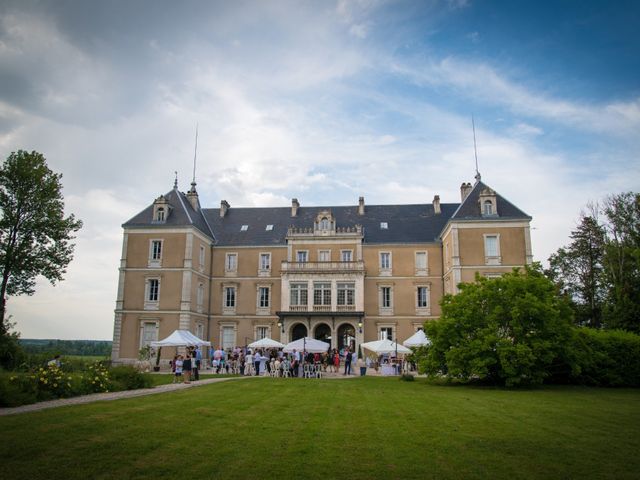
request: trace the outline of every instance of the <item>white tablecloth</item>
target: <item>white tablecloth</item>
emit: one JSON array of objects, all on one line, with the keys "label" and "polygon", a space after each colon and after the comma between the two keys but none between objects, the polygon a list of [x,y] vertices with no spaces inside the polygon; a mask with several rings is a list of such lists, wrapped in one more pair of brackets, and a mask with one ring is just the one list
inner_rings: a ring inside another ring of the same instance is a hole
[{"label": "white tablecloth", "polygon": [[396,375],[396,370],[395,366],[387,364],[385,364],[381,366],[381,375],[386,376],[391,376]]}]

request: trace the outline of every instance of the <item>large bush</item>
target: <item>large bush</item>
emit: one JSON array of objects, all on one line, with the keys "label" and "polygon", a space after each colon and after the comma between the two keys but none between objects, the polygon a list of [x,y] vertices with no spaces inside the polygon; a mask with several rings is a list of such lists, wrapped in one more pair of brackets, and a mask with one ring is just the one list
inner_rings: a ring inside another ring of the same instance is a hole
[{"label": "large bush", "polygon": [[477,380],[508,386],[541,384],[549,374],[555,364],[565,357],[565,347],[571,336],[571,311],[565,299],[559,296],[555,287],[541,272],[538,266],[513,271],[499,278],[490,279],[478,276],[475,283],[461,284],[458,296],[446,295],[442,301],[442,315],[439,320],[425,322],[425,330],[432,343],[430,347],[421,350],[418,356],[420,372],[464,381]]},{"label": "large bush", "polygon": [[152,385],[152,380],[150,375],[142,373],[137,370],[132,366],[123,365],[123,366],[112,367],[110,370],[110,375],[112,384],[114,390],[129,390],[145,388],[150,388]]},{"label": "large bush", "polygon": [[572,337],[569,350],[569,361],[571,365],[566,368],[572,371],[568,381],[579,384],[616,387],[623,386],[640,387],[640,336],[632,333],[619,330],[599,330],[588,328],[575,328]]}]

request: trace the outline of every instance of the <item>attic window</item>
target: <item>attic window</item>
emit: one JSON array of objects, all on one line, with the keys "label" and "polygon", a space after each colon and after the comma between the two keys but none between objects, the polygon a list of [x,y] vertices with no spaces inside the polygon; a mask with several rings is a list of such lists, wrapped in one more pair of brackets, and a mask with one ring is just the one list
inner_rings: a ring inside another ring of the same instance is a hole
[{"label": "attic window", "polygon": [[491,200],[486,200],[483,205],[483,215],[493,215],[493,204]]},{"label": "attic window", "polygon": [[271,224],[267,224],[265,230],[268,231],[272,231],[273,229],[273,225]]},{"label": "attic window", "polygon": [[388,223],[386,222],[380,222],[380,229],[383,230],[387,230],[388,228]]},{"label": "attic window", "polygon": [[241,227],[241,231],[247,231],[248,229],[248,225],[242,225]]},{"label": "attic window", "polygon": [[165,211],[163,207],[158,207],[156,213],[156,221],[163,222],[165,219]]}]

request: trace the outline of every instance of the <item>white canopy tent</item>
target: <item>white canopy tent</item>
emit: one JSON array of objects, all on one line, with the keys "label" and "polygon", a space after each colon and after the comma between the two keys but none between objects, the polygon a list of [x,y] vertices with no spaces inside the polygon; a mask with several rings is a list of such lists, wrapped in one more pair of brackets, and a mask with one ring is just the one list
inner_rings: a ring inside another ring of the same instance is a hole
[{"label": "white canopy tent", "polygon": [[253,348],[282,348],[286,345],[267,337],[264,338],[256,341],[248,345],[248,347]]},{"label": "white canopy tent", "polygon": [[397,352],[399,354],[409,354],[413,352],[409,348],[387,339],[363,343],[360,346],[364,349],[368,350],[377,354],[389,354]]},{"label": "white canopy tent", "polygon": [[193,346],[211,346],[210,342],[202,340],[187,330],[176,330],[165,339],[151,343],[151,347],[170,347]]},{"label": "white canopy tent", "polygon": [[413,335],[403,342],[402,342],[404,346],[409,347],[415,347],[427,345],[431,345],[431,342],[426,335],[424,331],[420,329]]},{"label": "white canopy tent", "polygon": [[283,351],[287,353],[291,353],[294,349],[300,352],[304,351],[312,353],[320,353],[327,352],[331,345],[325,342],[308,337],[306,337],[294,341],[289,343],[284,347]]}]

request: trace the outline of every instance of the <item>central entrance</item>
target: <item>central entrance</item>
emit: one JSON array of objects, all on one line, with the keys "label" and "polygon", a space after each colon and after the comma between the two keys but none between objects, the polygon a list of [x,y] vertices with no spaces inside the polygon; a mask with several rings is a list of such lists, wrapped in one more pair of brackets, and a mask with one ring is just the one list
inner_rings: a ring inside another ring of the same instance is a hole
[{"label": "central entrance", "polygon": [[297,323],[297,324],[293,326],[291,336],[292,337],[292,341],[298,340],[302,338],[307,336],[307,328],[304,324],[300,323]]},{"label": "central entrance", "polygon": [[351,352],[354,352],[355,348],[355,343],[356,339],[355,334],[355,328],[350,324],[346,324],[346,323],[339,326],[337,334],[338,338],[338,349],[341,350],[347,347],[351,348]]},{"label": "central entrance", "polygon": [[331,327],[325,323],[321,323],[316,326],[314,336],[315,339],[323,341],[331,345]]}]

